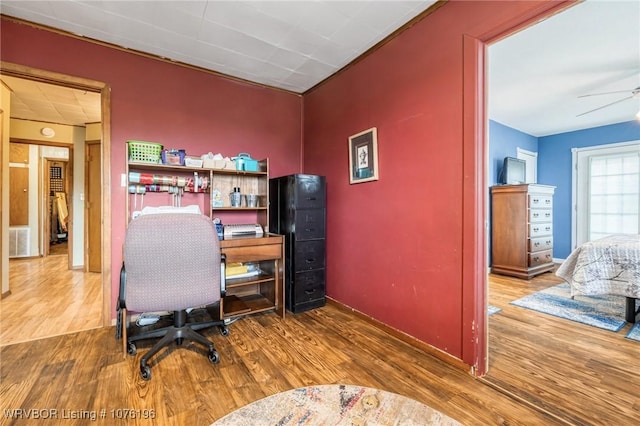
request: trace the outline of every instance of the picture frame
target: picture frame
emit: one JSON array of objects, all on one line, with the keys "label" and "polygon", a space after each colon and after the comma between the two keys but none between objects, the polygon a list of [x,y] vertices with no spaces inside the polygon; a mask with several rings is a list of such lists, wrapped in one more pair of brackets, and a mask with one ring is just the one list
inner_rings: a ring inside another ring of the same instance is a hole
[{"label": "picture frame", "polygon": [[349,174],[350,184],[355,184],[379,180],[377,140],[377,127],[372,127],[349,137],[348,147],[349,149]]}]

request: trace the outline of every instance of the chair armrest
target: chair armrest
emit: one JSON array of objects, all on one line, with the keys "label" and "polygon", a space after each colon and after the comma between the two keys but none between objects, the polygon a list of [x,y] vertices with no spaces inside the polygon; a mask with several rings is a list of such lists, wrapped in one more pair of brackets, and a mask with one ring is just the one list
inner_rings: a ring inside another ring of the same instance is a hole
[{"label": "chair armrest", "polygon": [[120,272],[120,282],[119,289],[118,308],[126,308],[125,301],[126,279],[126,271],[124,261],[123,263]]},{"label": "chair armrest", "polygon": [[225,254],[221,254],[220,265],[220,296],[221,298],[225,296],[226,294],[226,256]]}]

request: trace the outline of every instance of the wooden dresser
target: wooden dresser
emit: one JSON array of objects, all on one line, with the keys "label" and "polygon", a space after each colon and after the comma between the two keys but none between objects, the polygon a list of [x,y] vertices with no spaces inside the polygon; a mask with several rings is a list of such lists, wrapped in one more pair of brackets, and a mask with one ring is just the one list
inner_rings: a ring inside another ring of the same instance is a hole
[{"label": "wooden dresser", "polygon": [[519,185],[503,185],[491,187],[491,229],[492,273],[513,276],[525,279],[530,279],[536,275],[552,270],[554,266],[553,259],[553,196],[555,187],[551,186],[534,184],[523,184]]}]

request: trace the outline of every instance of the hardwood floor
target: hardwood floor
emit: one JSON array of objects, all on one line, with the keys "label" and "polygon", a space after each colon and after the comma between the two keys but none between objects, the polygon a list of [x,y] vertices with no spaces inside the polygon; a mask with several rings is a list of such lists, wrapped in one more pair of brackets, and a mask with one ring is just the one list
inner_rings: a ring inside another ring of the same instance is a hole
[{"label": "hardwood floor", "polygon": [[[375,387],[414,398],[468,425],[500,424],[505,425],[630,424],[636,420],[640,408],[638,362],[640,343],[624,339],[624,334],[607,332],[509,305],[509,301],[558,282],[552,274],[545,274],[529,282],[491,275],[489,302],[504,309],[489,319],[490,371],[485,378],[477,379],[389,335],[357,316],[331,305],[296,315],[289,314],[284,321],[271,312],[246,318],[231,324],[229,336],[224,337],[214,328],[201,331],[214,342],[221,357],[220,364],[210,365],[203,347],[187,342],[179,349],[174,348],[151,359],[152,380],[145,382],[139,376],[139,359],[151,342],[138,344],[138,355],[123,357],[121,343],[114,338],[114,327],[94,329],[35,341],[5,345],[0,348],[0,424],[25,424],[6,418],[6,409],[44,409],[97,411],[105,410],[104,424],[206,425],[241,406],[277,392],[314,384],[341,383]],[[119,409],[152,409],[156,419],[117,419],[113,417]],[[69,424],[96,424],[91,419],[79,419]]]},{"label": "hardwood floor", "polygon": [[69,270],[67,256],[59,255],[41,258],[11,259],[9,265],[10,295],[3,298],[0,304],[1,329],[0,334],[0,346],[100,327],[102,316],[102,296],[101,277],[99,273],[87,273],[75,270]]},{"label": "hardwood floor", "polygon": [[545,273],[529,281],[494,275],[489,275],[489,303],[503,310],[489,317],[489,374],[480,380],[501,389],[517,398],[534,404],[573,424],[618,425],[637,423],[640,413],[640,343],[624,338],[632,325],[628,324],[617,333],[562,319],[508,304],[513,300],[563,282],[552,273]]}]

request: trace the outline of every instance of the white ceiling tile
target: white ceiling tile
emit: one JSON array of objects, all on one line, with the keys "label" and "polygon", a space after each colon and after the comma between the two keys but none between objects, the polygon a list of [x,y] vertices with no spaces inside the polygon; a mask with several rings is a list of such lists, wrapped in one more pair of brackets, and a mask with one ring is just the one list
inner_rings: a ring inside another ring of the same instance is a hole
[{"label": "white ceiling tile", "polygon": [[308,56],[312,55],[318,46],[326,42],[326,39],[316,34],[307,32],[306,30],[300,27],[295,28],[281,44],[280,47],[291,51],[295,51],[303,55]]},{"label": "white ceiling tile", "polygon": [[224,27],[216,23],[204,20],[199,37],[200,41],[213,45],[226,46],[244,55],[258,58],[265,59],[272,53],[275,47],[263,41],[251,36],[229,28]]},{"label": "white ceiling tile", "polygon": [[341,45],[329,40],[316,49],[311,56],[314,59],[331,65],[336,68],[340,68],[357,57],[357,53],[351,46]]},{"label": "white ceiling tile", "polygon": [[299,28],[303,28],[304,30],[318,35],[325,38],[329,38],[333,33],[347,22],[348,18],[333,9],[331,5],[324,2],[305,2],[304,12],[295,23]]},{"label": "white ceiling tile", "polygon": [[337,68],[328,64],[310,58],[308,60],[295,70],[295,72],[301,74],[305,75],[322,76],[328,76],[337,71]]},{"label": "white ceiling tile", "polygon": [[272,52],[272,53],[267,59],[267,61],[275,64],[279,64],[283,68],[291,70],[295,69],[304,63],[309,57],[299,53],[295,51],[291,51],[283,48],[279,48]]},{"label": "white ceiling tile", "polygon": [[150,19],[152,25],[164,31],[172,32],[186,38],[196,39],[198,36],[203,17],[188,13],[179,8],[172,2],[159,2],[154,6]]},{"label": "white ceiling tile", "polygon": [[277,45],[289,33],[291,25],[277,18],[265,14],[253,7],[244,3],[224,2],[215,2],[207,8],[205,15],[206,20],[251,36],[264,41],[270,44]]}]

